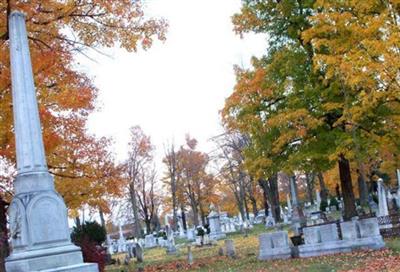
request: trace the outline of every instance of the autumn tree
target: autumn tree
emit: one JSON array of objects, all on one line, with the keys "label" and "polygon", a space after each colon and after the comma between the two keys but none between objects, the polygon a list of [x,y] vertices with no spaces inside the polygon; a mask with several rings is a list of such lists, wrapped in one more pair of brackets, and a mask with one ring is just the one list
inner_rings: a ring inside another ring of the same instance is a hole
[{"label": "autumn tree", "polygon": [[[108,142],[86,134],[85,128],[88,115],[93,111],[97,94],[97,90],[86,75],[76,70],[75,55],[80,54],[87,56],[87,50],[101,51],[101,47],[111,47],[117,45],[129,51],[134,51],[141,47],[145,49],[150,47],[154,38],[165,39],[166,21],[149,18],[144,20],[144,13],[139,3],[131,1],[28,1],[10,0],[0,2],[0,117],[2,121],[0,125],[0,159],[12,167],[15,160],[15,148],[12,124],[12,111],[8,32],[8,18],[12,10],[22,10],[26,15],[26,21],[35,82],[38,97],[40,118],[42,123],[45,148],[50,171],[55,175],[57,190],[65,197],[67,206],[72,208],[72,212],[76,214],[76,208],[85,204],[97,206],[104,210],[108,209],[103,196],[103,192],[113,193],[119,189],[117,184],[107,188],[115,179],[111,177],[111,172],[115,172],[116,167],[111,167],[109,155],[104,145]],[[71,138],[74,143],[75,151],[68,148]],[[77,137],[89,146],[78,145]],[[95,159],[87,155],[93,152]],[[100,174],[101,169],[106,172]]]},{"label": "autumn tree", "polygon": [[[331,110],[342,113],[334,125],[342,128],[344,136],[336,151],[342,163],[348,164],[345,158],[356,162],[360,194],[364,203],[366,202],[365,184],[366,174],[365,165],[371,157],[378,156],[387,151],[387,145],[391,146],[392,160],[398,156],[399,150],[398,140],[399,128],[399,101],[398,96],[400,84],[399,79],[400,60],[399,47],[400,38],[399,21],[399,3],[395,1],[374,1],[360,1],[329,3],[325,1],[316,1],[315,6],[319,12],[311,17],[312,27],[303,33],[304,39],[312,44],[315,52],[313,60],[315,69],[321,76],[326,86],[334,86],[331,90],[331,95],[341,96],[342,100],[330,101],[324,105]],[[342,174],[350,178],[349,173]],[[390,171],[394,174],[394,167]],[[344,168],[340,167],[342,173]]]},{"label": "autumn tree", "polygon": [[[130,128],[130,139],[128,145],[129,146],[128,153],[128,158],[125,163],[127,172],[128,183],[128,187],[127,189],[133,214],[135,232],[135,237],[141,237],[141,219],[139,214],[140,210],[138,196],[139,190],[141,189],[146,191],[146,186],[142,186],[144,181],[145,183],[148,177],[145,177],[145,169],[149,166],[152,161],[153,157],[152,153],[154,148],[151,143],[149,136],[145,135],[141,128],[138,125]],[[142,197],[142,203],[144,198]]]},{"label": "autumn tree", "polygon": [[163,179],[167,186],[168,190],[171,194],[171,202],[173,217],[173,223],[172,227],[176,232],[178,221],[178,207],[179,207],[177,191],[178,191],[179,178],[178,159],[179,161],[178,155],[179,155],[177,150],[175,150],[175,145],[172,143],[165,147],[164,153],[164,157],[162,161],[166,167],[167,170]]},{"label": "autumn tree", "polygon": [[215,203],[218,198],[216,194],[215,187],[218,183],[215,176],[212,174],[207,172],[207,166],[210,160],[208,155],[200,151],[196,151],[197,144],[197,140],[187,135],[186,138],[186,144],[180,147],[178,154],[178,170],[179,178],[177,195],[181,206],[181,210],[184,210],[186,205],[190,207],[193,214],[193,222],[196,227],[200,224],[199,219],[200,218],[203,225],[206,224],[206,217],[208,214],[210,204]]},{"label": "autumn tree", "polygon": [[253,213],[257,215],[257,204],[254,196],[253,179],[248,174],[244,166],[244,151],[248,144],[248,138],[236,131],[228,130],[223,134],[213,138],[218,148],[218,154],[216,155],[219,166],[219,175],[221,176],[224,183],[230,190],[234,197],[240,214],[243,220],[246,218],[249,219],[249,211],[247,203],[248,195],[253,204]]},{"label": "autumn tree", "polygon": [[243,70],[238,72],[238,83],[233,94],[227,101],[224,112],[224,118],[226,123],[252,135],[252,142],[256,143],[257,135],[262,136],[259,145],[254,148],[254,152],[268,152],[267,160],[261,160],[269,169],[276,166],[288,172],[299,170],[308,173],[312,172],[318,175],[321,189],[324,185],[322,172],[332,168],[336,162],[339,166],[339,173],[345,209],[344,218],[349,219],[356,214],[351,173],[351,162],[356,161],[361,178],[364,178],[364,164],[372,157],[383,153],[384,146],[389,144],[392,148],[390,157],[396,157],[398,153],[398,142],[395,138],[398,133],[398,100],[395,95],[398,90],[398,51],[398,3],[391,1],[294,1],[296,0],[263,2],[250,0],[244,2],[242,12],[233,17],[237,32],[244,33],[250,31],[268,33],[270,37],[269,53],[261,59],[253,59],[253,70]]},{"label": "autumn tree", "polygon": [[139,181],[136,187],[137,201],[138,201],[140,214],[146,226],[147,233],[153,232],[151,231],[156,228],[155,224],[153,224],[156,220],[158,212],[159,207],[161,203],[159,195],[155,192],[157,183],[157,175],[154,167],[145,165],[145,167],[142,167],[140,171],[141,172],[138,178]]}]

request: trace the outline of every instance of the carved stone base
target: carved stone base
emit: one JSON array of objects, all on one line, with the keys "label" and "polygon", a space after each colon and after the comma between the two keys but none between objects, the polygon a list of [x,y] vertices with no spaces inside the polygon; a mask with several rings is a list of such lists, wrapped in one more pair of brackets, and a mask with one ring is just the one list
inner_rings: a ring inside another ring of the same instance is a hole
[{"label": "carved stone base", "polygon": [[72,244],[68,246],[27,251],[21,253],[13,254],[6,259],[6,272],[12,272],[55,271],[67,271],[76,272],[80,271],[91,272],[98,272],[97,264],[93,264],[83,263],[82,255],[80,249]]},{"label": "carved stone base", "polygon": [[[67,219],[67,209],[61,196],[56,193],[53,186],[53,180],[51,175],[47,173],[32,173],[23,175],[17,176],[16,185],[16,195],[13,199],[9,208],[10,228],[12,251],[10,255],[6,260],[6,272],[55,271],[98,271],[97,264],[84,264],[80,248],[71,243]],[[30,191],[19,186],[22,181],[26,184],[30,184],[32,190],[35,186],[38,191]],[[67,269],[67,267],[76,267],[73,269]]]}]

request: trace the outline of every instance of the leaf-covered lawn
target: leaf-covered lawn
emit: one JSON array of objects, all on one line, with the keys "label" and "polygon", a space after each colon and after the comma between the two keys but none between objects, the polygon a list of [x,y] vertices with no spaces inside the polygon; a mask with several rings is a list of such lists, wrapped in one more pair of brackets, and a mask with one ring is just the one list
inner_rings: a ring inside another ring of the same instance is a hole
[{"label": "leaf-covered lawn", "polygon": [[239,234],[230,235],[229,238],[234,240],[237,253],[237,258],[233,259],[218,255],[218,249],[223,245],[224,241],[219,241],[218,245],[214,246],[198,248],[193,248],[194,263],[190,266],[186,260],[186,254],[187,250],[186,246],[182,246],[179,250],[177,255],[173,256],[167,256],[164,249],[157,248],[145,251],[145,263],[138,265],[133,259],[129,266],[108,266],[107,272],[138,271],[138,268],[143,268],[145,272],[160,271],[230,271],[234,272],[239,271],[271,271],[276,272],[307,271],[307,272],[334,271],[400,271],[400,238],[386,241],[387,248],[379,251],[360,251],[344,254],[337,254],[310,258],[269,261],[257,261],[258,249],[258,234],[261,232],[257,229],[246,238]]}]

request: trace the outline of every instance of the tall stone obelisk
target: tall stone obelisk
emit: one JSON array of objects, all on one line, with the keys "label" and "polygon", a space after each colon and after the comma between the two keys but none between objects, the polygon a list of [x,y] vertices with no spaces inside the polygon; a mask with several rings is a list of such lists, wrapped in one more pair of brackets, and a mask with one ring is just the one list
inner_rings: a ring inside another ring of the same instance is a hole
[{"label": "tall stone obelisk", "polygon": [[55,190],[53,177],[48,173],[44,149],[30,57],[24,14],[15,11],[10,14],[9,22],[10,52],[14,123],[16,143],[17,175],[14,183],[15,195],[9,208],[11,243],[12,250],[11,254],[6,260],[6,272],[54,271],[89,272],[98,272],[97,264],[84,264],[80,248],[71,243],[67,219],[67,210],[62,198]]}]

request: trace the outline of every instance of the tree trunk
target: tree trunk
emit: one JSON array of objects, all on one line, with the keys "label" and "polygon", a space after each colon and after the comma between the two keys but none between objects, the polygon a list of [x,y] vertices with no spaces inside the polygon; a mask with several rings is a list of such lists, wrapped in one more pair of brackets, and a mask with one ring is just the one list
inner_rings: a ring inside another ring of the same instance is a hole
[{"label": "tree trunk", "polygon": [[198,210],[197,203],[194,202],[193,197],[190,199],[191,209],[192,207],[193,218],[193,222],[195,226],[195,227],[199,226]]},{"label": "tree trunk", "polygon": [[258,211],[257,206],[257,201],[254,195],[254,190],[253,185],[254,187],[253,179],[251,179],[250,182],[249,186],[247,188],[248,193],[252,208],[252,213],[253,211],[254,216],[257,216]]},{"label": "tree trunk", "polygon": [[255,198],[256,197],[250,197],[251,207],[252,205],[252,211],[255,217],[256,215],[257,217],[258,210],[257,206],[257,202]]},{"label": "tree trunk", "polygon": [[7,225],[7,218],[6,213],[7,209],[6,207],[8,204],[0,198],[0,272],[5,272],[5,258],[8,256],[9,252],[8,236]]},{"label": "tree trunk", "polygon": [[367,185],[365,180],[365,176],[364,167],[362,163],[359,164],[358,176],[358,180],[357,178],[358,184],[359,195],[360,205],[363,207],[367,207],[368,205],[368,190]]},{"label": "tree trunk", "polygon": [[[233,193],[236,201],[237,203],[238,209],[242,220],[246,219],[245,218],[245,213],[244,206],[241,195],[240,190],[239,188],[239,191],[235,185],[231,187]],[[240,187],[240,183],[239,186],[237,187]]]},{"label": "tree trunk", "polygon": [[321,203],[323,201],[327,202],[328,200],[328,196],[329,192],[326,186],[323,175],[321,172],[318,172],[318,178],[321,192],[320,190]]},{"label": "tree trunk", "polygon": [[183,204],[181,204],[181,215],[183,228],[186,232],[187,228],[187,225],[185,212]]},{"label": "tree trunk", "polygon": [[280,212],[279,194],[278,187],[278,178],[277,174],[275,174],[268,180],[269,182],[269,187],[268,194],[271,205],[271,209],[272,215],[277,223],[281,221]]},{"label": "tree trunk", "polygon": [[104,218],[104,214],[101,208],[99,208],[99,215],[102,227],[105,229],[106,229],[105,219]]},{"label": "tree trunk", "polygon": [[339,170],[341,187],[344,206],[344,220],[350,220],[352,217],[357,216],[354,194],[353,189],[349,162],[342,153],[339,157]]},{"label": "tree trunk", "polygon": [[269,214],[268,209],[269,211],[268,196],[268,185],[266,180],[264,179],[260,179],[258,182],[263,191],[263,201],[265,212],[264,210],[265,216],[266,217],[268,217]]},{"label": "tree trunk", "polygon": [[140,220],[139,215],[137,202],[135,190],[134,185],[132,182],[129,186],[129,190],[131,203],[133,212],[134,222],[134,234],[136,238],[138,238],[142,237],[142,233],[140,224]]},{"label": "tree trunk", "polygon": [[306,175],[307,195],[308,199],[312,206],[313,204],[314,206],[314,199],[313,195],[314,189],[314,178],[312,174],[307,173]]},{"label": "tree trunk", "polygon": [[246,197],[244,197],[244,204],[246,215],[247,220],[250,220],[249,211],[249,210]]},{"label": "tree trunk", "polygon": [[145,218],[145,223],[147,231],[147,235],[148,234],[152,233],[151,222],[152,221],[148,218]]},{"label": "tree trunk", "polygon": [[81,221],[79,215],[75,217],[75,224],[77,228],[80,228],[81,226]]},{"label": "tree trunk", "polygon": [[176,185],[176,181],[174,176],[171,176],[171,187],[172,205],[173,217],[172,228],[175,232],[177,229],[178,224],[177,207],[177,202],[176,189],[177,191]]},{"label": "tree trunk", "polygon": [[202,226],[206,225],[207,221],[206,223],[206,217],[202,204],[201,206],[201,202],[199,202],[199,207],[201,219],[202,224],[204,225]]}]

